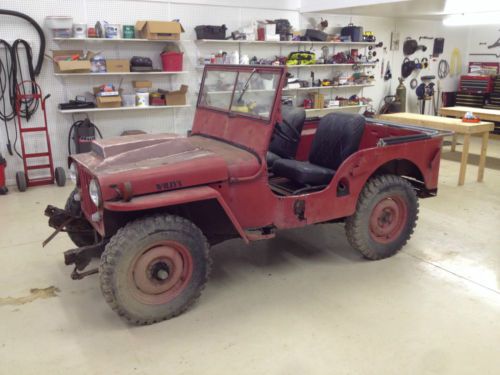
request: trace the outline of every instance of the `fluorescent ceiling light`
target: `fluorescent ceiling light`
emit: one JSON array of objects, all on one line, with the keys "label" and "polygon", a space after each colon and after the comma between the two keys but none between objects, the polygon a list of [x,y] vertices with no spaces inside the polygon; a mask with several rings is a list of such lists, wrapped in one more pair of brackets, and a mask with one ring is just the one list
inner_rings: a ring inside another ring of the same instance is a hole
[{"label": "fluorescent ceiling light", "polygon": [[457,14],[448,16],[443,19],[443,24],[446,26],[458,26],[477,25],[500,24],[500,12],[482,12],[480,13],[475,13]]}]

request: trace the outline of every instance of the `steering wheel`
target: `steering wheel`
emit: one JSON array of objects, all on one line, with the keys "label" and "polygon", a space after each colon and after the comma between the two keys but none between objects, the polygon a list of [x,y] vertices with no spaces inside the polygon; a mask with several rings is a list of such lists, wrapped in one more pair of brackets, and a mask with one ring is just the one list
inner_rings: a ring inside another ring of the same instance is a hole
[{"label": "steering wheel", "polygon": [[287,134],[281,129],[281,123],[277,124],[274,129],[275,132],[277,136],[288,142],[295,143],[299,141],[300,137],[300,133],[293,127],[284,119],[283,118],[282,122],[290,131],[293,135],[295,137],[291,137]]}]

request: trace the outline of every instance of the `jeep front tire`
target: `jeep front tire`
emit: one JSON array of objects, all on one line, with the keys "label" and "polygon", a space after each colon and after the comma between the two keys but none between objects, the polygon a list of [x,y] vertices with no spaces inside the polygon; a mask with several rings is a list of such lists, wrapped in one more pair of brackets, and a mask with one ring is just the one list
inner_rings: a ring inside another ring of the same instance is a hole
[{"label": "jeep front tire", "polygon": [[191,222],[179,216],[167,215],[155,215],[130,222],[118,231],[111,239],[102,255],[99,269],[101,290],[107,302],[114,311],[128,323],[139,325],[151,324],[177,316],[189,308],[200,295],[207,281],[210,268],[209,245],[201,230]]}]

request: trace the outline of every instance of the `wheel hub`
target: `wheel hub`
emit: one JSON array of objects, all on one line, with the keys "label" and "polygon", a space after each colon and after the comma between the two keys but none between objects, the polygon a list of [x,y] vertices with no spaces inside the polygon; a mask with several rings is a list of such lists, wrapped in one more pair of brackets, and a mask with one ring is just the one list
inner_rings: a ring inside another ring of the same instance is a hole
[{"label": "wheel hub", "polygon": [[401,234],[407,219],[407,210],[405,202],[398,196],[390,196],[382,199],[373,208],[370,218],[370,234],[377,242],[386,243],[393,241]]},{"label": "wheel hub", "polygon": [[159,281],[163,281],[167,279],[169,275],[169,270],[170,272],[168,265],[164,262],[159,262],[155,264],[154,263],[153,269],[151,273],[151,277],[154,278]]},{"label": "wheel hub", "polygon": [[192,274],[192,259],[187,249],[178,243],[161,243],[151,247],[140,253],[133,262],[129,270],[129,279],[133,287],[134,293],[139,300],[145,303],[154,304],[160,304],[168,302],[172,299],[186,286],[190,279]]}]

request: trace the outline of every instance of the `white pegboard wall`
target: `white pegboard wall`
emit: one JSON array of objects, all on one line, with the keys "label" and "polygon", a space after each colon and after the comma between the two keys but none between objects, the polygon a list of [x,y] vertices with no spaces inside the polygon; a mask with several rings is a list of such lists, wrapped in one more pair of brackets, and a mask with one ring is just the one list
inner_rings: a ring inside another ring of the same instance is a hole
[{"label": "white pegboard wall", "polygon": [[[129,58],[135,55],[142,55],[151,57],[156,65],[159,65],[159,49],[161,45],[140,43],[85,43],[80,41],[55,43],[51,37],[51,32],[43,26],[45,17],[51,15],[72,15],[74,23],[86,23],[92,26],[98,19],[118,24],[135,24],[136,20],[143,19],[169,20],[179,18],[186,31],[181,38],[187,40],[179,45],[184,52],[184,70],[190,70],[189,74],[167,77],[168,76],[147,77],[154,82],[154,87],[177,89],[181,83],[189,84],[188,101],[193,107],[185,109],[94,113],[88,116],[97,125],[105,137],[119,135],[123,130],[140,129],[153,133],[166,132],[173,132],[184,134],[191,128],[200,74],[195,68],[197,64],[197,45],[191,41],[195,40],[194,26],[201,24],[226,24],[231,31],[243,25],[243,21],[259,19],[259,9],[248,8],[187,4],[163,1],[107,0],[67,0],[63,1],[47,0],[37,2],[30,0],[19,0],[15,2],[1,1],[0,7],[25,13],[37,21],[44,28],[47,44],[45,53],[51,55],[51,50],[60,49],[87,49],[100,51],[109,58]],[[92,86],[108,82],[116,84],[120,82],[120,77],[69,77],[65,78],[53,76],[52,62],[46,59],[38,81],[44,92],[52,94],[47,103],[47,116],[55,166],[65,166],[68,154],[67,145],[68,130],[73,121],[72,116],[60,114],[57,110],[58,103],[66,101],[86,91],[91,91]],[[29,23],[14,17],[0,16],[0,38],[13,41],[18,38],[23,38],[33,43],[34,56],[38,53],[38,35]],[[0,126],[0,151],[8,161],[7,180],[9,184],[13,184],[16,171],[22,170],[22,161],[16,156],[11,156],[7,154],[4,128]],[[294,25],[298,27],[298,11],[289,11],[269,10],[274,18],[289,18]],[[131,92],[131,77],[124,77],[122,88]],[[26,141],[27,147],[39,147],[39,139],[34,138]],[[14,124],[9,124],[12,141],[14,140]],[[85,115],[74,115],[75,119],[81,119]]]},{"label": "white pegboard wall", "polygon": [[[180,19],[186,31],[182,36],[181,48],[184,52],[184,70],[188,70],[189,74],[174,76],[156,76],[146,78],[152,80],[155,87],[177,89],[181,83],[189,84],[188,101],[193,107],[185,109],[94,113],[88,117],[98,126],[105,137],[118,135],[124,130],[141,129],[151,133],[170,132],[185,134],[191,127],[201,71],[194,69],[198,64],[198,57],[210,48],[212,52],[222,48],[217,46],[204,46],[194,43],[195,36],[194,27],[201,24],[212,25],[226,24],[230,32],[259,19],[287,18],[296,29],[307,29],[310,17],[318,20],[322,17],[328,19],[332,29],[347,25],[351,21],[372,31],[388,46],[392,29],[398,29],[402,40],[407,34],[418,37],[417,32],[422,29],[418,22],[407,20],[396,23],[395,19],[376,17],[352,17],[348,15],[314,14],[301,14],[287,1],[283,2],[283,10],[275,9],[280,7],[277,2],[251,1],[217,1],[215,5],[201,5],[207,0],[200,0],[197,4],[180,1],[172,2],[165,0],[46,0],[41,1],[25,0],[12,1],[0,0],[0,8],[16,10],[27,14],[43,26],[46,15],[71,15],[75,23],[86,23],[92,26],[98,19],[118,24],[134,24],[139,19],[154,19],[163,20]],[[52,62],[46,59],[38,81],[44,92],[52,95],[47,104],[47,114],[55,166],[65,166],[68,154],[67,147],[68,130],[73,121],[72,116],[58,113],[57,105],[87,91],[96,85],[108,82],[119,84],[119,77],[75,77],[63,78],[54,76]],[[89,49],[102,52],[106,57],[129,58],[134,55],[150,56],[158,65],[161,44],[131,43],[87,43],[79,41],[55,43],[51,38],[50,31],[44,28],[47,42],[46,54],[55,49]],[[35,57],[38,52],[38,37],[33,27],[23,20],[14,17],[0,16],[0,38],[12,41],[20,37],[32,42]],[[364,96],[372,97],[376,107],[384,96],[395,90],[400,69],[400,53],[392,54],[389,50],[385,58],[391,60],[393,80],[386,83],[380,79],[380,64],[375,69],[376,87],[367,88],[362,91]],[[424,24],[426,32],[434,36],[446,36],[445,53],[455,44],[463,50],[464,66],[467,54],[464,30],[455,28],[445,30],[438,21]],[[7,155],[4,126],[0,123],[0,150],[8,162],[7,175],[8,183],[13,184],[15,172],[22,169],[22,163],[18,158]],[[269,57],[280,53],[287,54],[291,49],[287,47],[265,46],[244,46],[243,52],[248,54]],[[131,77],[124,77],[122,89],[131,91]],[[332,71],[325,69],[318,71],[316,78],[326,78]],[[235,46],[224,46],[229,53]],[[11,136],[13,140],[13,124],[10,123]],[[82,119],[84,115],[77,115],[74,119]],[[454,85],[456,80],[450,80],[450,86]],[[260,4],[267,9],[255,8]],[[343,91],[338,95],[350,93]]]}]

